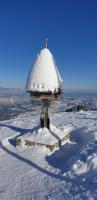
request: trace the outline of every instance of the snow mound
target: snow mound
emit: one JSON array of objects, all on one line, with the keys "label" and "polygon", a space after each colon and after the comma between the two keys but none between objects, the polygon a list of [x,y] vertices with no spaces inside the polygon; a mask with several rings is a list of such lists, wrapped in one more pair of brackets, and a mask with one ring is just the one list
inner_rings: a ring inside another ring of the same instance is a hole
[{"label": "snow mound", "polygon": [[53,56],[49,50],[50,49],[44,48],[45,49],[41,50],[40,54],[38,54],[36,59],[30,70],[26,84],[26,91],[32,91],[45,92],[49,91],[53,93],[56,91],[57,93],[59,89],[62,89],[62,86],[63,82],[58,71],[55,61],[53,57]]},{"label": "snow mound", "polygon": [[76,163],[73,164],[73,170],[75,174],[82,174],[87,172],[87,163],[84,162],[80,160],[77,160]]},{"label": "snow mound", "polygon": [[97,171],[97,154],[93,154],[93,155],[87,157],[86,162],[79,159],[73,164],[72,168],[74,173],[78,175],[90,172],[94,170]]}]

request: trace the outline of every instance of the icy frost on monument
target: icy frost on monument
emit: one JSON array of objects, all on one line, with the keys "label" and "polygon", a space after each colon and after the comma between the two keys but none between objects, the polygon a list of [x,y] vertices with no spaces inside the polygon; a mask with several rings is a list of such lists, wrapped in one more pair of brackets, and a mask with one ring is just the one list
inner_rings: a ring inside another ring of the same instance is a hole
[{"label": "icy frost on monument", "polygon": [[40,127],[37,128],[35,132],[35,134],[31,133],[31,137],[25,139],[26,143],[30,142],[30,144],[35,145],[40,145],[45,146],[51,150],[51,151],[56,147],[60,146],[63,141],[68,140],[68,133],[71,129],[71,127],[66,127],[62,126],[57,128],[51,124],[50,125],[50,121],[48,111],[48,107],[50,106],[50,102],[54,99],[61,95],[63,92],[63,81],[61,78],[59,73],[54,59],[53,56],[50,51],[49,52],[47,41],[45,47],[38,55],[33,65],[32,66],[27,79],[26,86],[26,91],[29,92],[31,97],[33,98],[33,96],[42,100],[42,108],[40,120]]},{"label": "icy frost on monument", "polygon": [[43,93],[43,91],[46,95],[46,93],[55,94],[61,94],[63,89],[63,80],[61,78],[59,73],[54,59],[53,56],[47,47],[47,46],[42,50],[41,50],[40,54],[38,54],[36,59],[30,70],[26,84],[26,91],[29,92]]}]

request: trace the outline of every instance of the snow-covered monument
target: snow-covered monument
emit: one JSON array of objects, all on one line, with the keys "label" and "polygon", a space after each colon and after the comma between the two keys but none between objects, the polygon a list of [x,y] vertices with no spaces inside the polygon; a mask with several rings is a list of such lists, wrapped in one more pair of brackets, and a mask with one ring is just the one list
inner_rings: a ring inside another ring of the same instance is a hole
[{"label": "snow-covered monument", "polygon": [[30,93],[31,98],[33,99],[34,97],[42,100],[42,107],[40,119],[40,124],[38,128],[36,128],[36,126],[34,131],[25,135],[21,138],[21,137],[17,139],[17,145],[21,145],[21,141],[22,141],[27,145],[39,145],[44,146],[48,148],[52,151],[54,148],[59,146],[65,141],[69,139],[68,136],[68,128],[71,130],[71,127],[66,128],[67,127],[62,126],[59,128],[57,128],[50,123],[50,121],[48,111],[48,106],[49,108],[51,102],[59,97],[63,92],[63,80],[62,80],[60,75],[54,58],[52,54],[48,48],[48,41],[46,38],[45,47],[42,51],[41,49],[40,53],[37,56],[35,61],[30,70],[26,83],[26,92]]},{"label": "snow-covered monument", "polygon": [[42,50],[41,50],[40,54],[38,54],[36,59],[30,70],[26,84],[26,91],[30,93],[30,96],[34,96],[37,98],[41,98],[43,103],[43,107],[42,109],[40,121],[41,123],[41,127],[45,127],[49,129],[50,127],[50,120],[48,114],[48,100],[57,98],[63,91],[63,82],[61,78],[57,68],[56,63],[53,56],[49,50],[48,47],[48,41],[46,38],[45,48]]}]

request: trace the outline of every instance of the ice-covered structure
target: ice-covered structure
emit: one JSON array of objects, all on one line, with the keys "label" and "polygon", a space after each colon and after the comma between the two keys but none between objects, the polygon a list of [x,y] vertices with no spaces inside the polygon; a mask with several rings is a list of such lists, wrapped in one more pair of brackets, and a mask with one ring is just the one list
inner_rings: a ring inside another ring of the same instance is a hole
[{"label": "ice-covered structure", "polygon": [[51,53],[48,48],[47,39],[45,47],[38,55],[33,65],[32,66],[30,71],[28,77],[26,84],[26,91],[30,93],[30,96],[34,96],[42,99],[43,106],[42,109],[40,121],[40,125],[43,129],[45,127],[49,129],[50,127],[50,120],[48,114],[49,101],[47,101],[51,98],[56,98],[62,93],[63,89],[63,82],[58,71],[55,61],[52,54]]},{"label": "ice-covered structure", "polygon": [[17,147],[20,143],[21,146],[22,141],[27,145],[39,145],[44,146],[48,148],[52,151],[55,148],[61,145],[62,142],[67,141],[69,140],[68,133],[65,129],[65,127],[64,126],[60,128],[59,127],[57,128],[51,124],[50,123],[49,115],[48,112],[48,108],[52,99],[57,98],[63,91],[63,82],[58,71],[55,61],[52,54],[51,53],[48,48],[47,39],[45,47],[38,55],[33,65],[32,66],[27,79],[26,86],[26,91],[29,92],[31,97],[41,98],[42,102],[42,109],[40,119],[40,126],[35,128],[27,138],[25,138],[25,136],[17,138]]},{"label": "ice-covered structure", "polygon": [[63,89],[63,82],[58,71],[54,58],[52,54],[48,48],[47,47],[47,42],[46,45],[44,49],[38,54],[36,59],[30,70],[26,84],[26,91],[29,92],[30,92],[30,94],[34,96],[51,95],[60,95],[62,93]]}]

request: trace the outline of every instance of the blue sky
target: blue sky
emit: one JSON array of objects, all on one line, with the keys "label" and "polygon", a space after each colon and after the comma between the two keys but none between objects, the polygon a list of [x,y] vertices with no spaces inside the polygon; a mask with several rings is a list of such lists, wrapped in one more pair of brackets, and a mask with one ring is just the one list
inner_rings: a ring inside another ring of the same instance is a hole
[{"label": "blue sky", "polygon": [[9,87],[24,87],[27,76],[30,68],[35,58],[37,53],[44,47],[44,41],[47,36],[49,40],[49,48],[53,54],[56,60],[57,65],[60,72],[64,81],[64,87],[69,90],[80,90],[97,91],[97,0],[40,0],[0,0],[0,86]]}]

